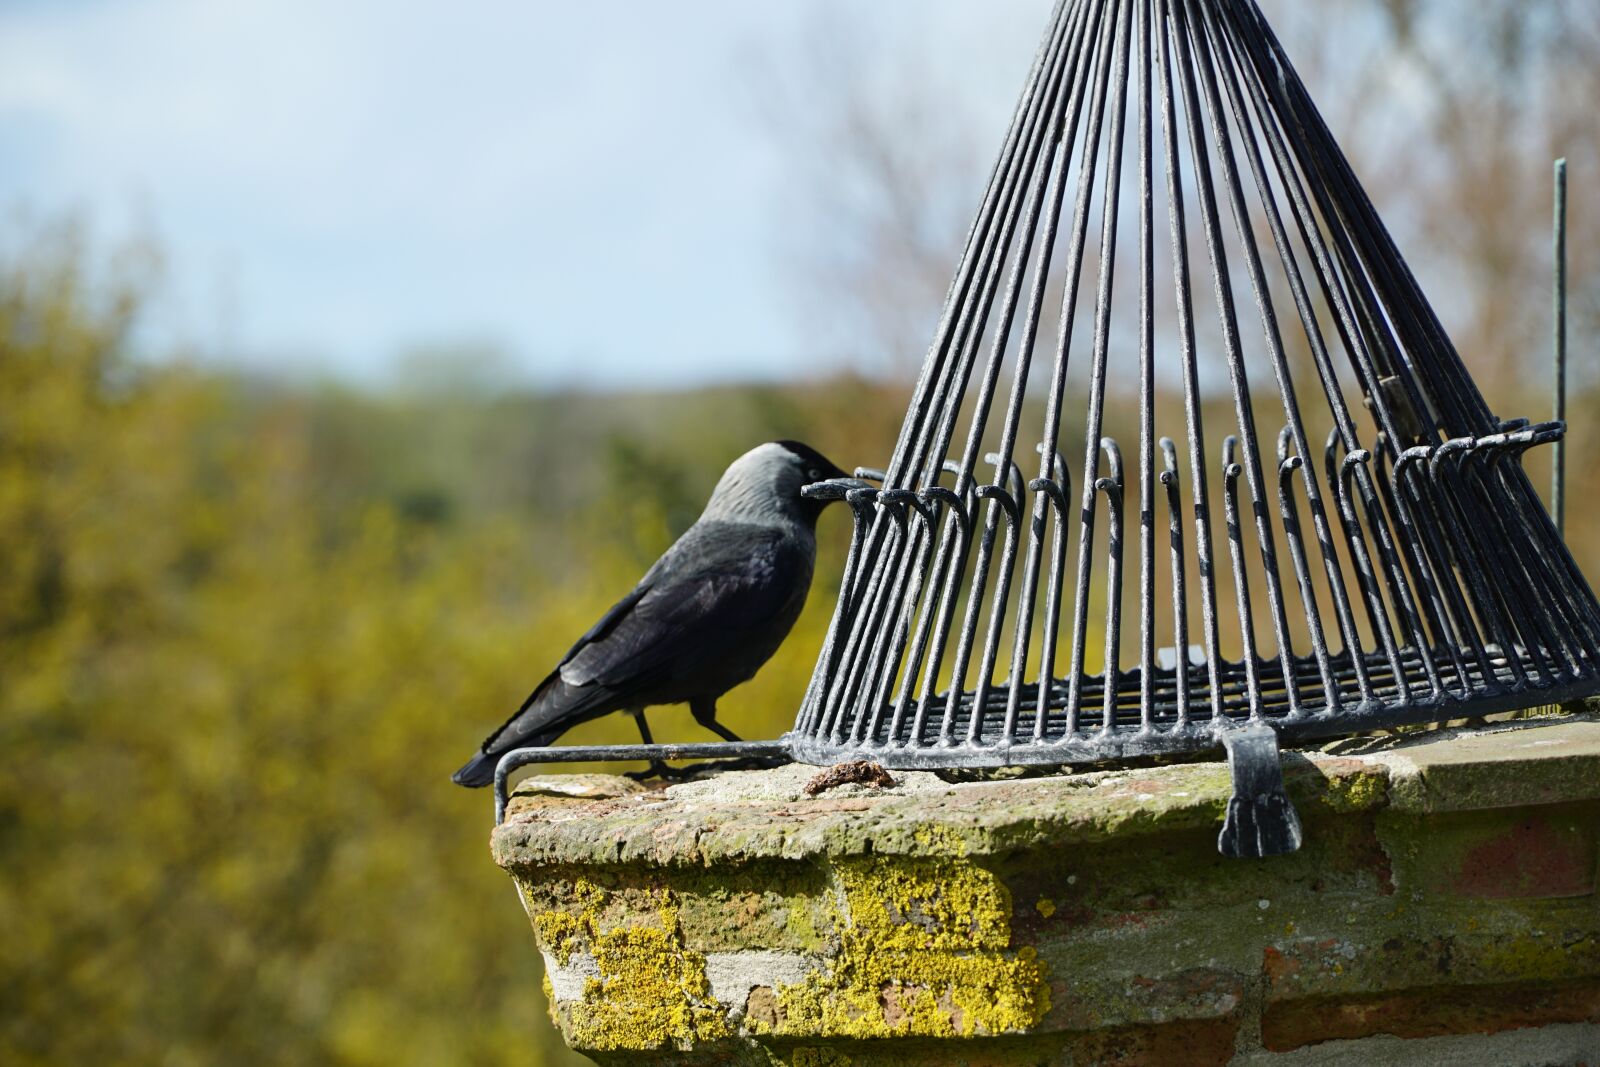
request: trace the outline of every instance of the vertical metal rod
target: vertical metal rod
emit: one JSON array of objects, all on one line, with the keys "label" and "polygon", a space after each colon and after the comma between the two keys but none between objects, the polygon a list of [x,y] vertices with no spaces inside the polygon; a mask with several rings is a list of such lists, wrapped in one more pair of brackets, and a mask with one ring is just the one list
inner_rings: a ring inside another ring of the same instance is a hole
[{"label": "vertical metal rod", "polygon": [[1170,0],[1160,0],[1162,18],[1167,31],[1157,36],[1159,47],[1158,75],[1161,94],[1174,284],[1182,358],[1185,413],[1191,471],[1196,547],[1201,595],[1201,613],[1212,716],[1221,716],[1223,707],[1220,642],[1216,609],[1215,570],[1212,547],[1203,422],[1197,361],[1193,298],[1187,243],[1181,161],[1179,151],[1176,87],[1172,73],[1172,59],[1178,52],[1179,24]]},{"label": "vertical metal rod", "polygon": [[1120,451],[1114,440],[1108,437],[1101,439],[1101,447],[1106,454],[1110,476],[1096,480],[1095,491],[1105,493],[1107,500],[1107,530],[1106,615],[1102,728],[1108,734],[1116,728],[1116,705],[1120,690],[1120,632],[1122,584],[1124,475]]},{"label": "vertical metal rod", "polygon": [[1151,730],[1154,716],[1156,579],[1155,566],[1154,365],[1155,342],[1152,143],[1151,36],[1151,3],[1140,4],[1138,23],[1138,146],[1140,310],[1139,413],[1140,430],[1139,459],[1140,638],[1139,651],[1141,730]]},{"label": "vertical metal rod", "polygon": [[1176,447],[1170,438],[1162,437],[1159,442],[1166,468],[1159,477],[1167,490],[1169,517],[1169,539],[1171,544],[1175,663],[1174,668],[1176,725],[1180,730],[1187,726],[1189,718],[1188,682],[1189,648],[1186,613],[1187,600],[1185,594],[1184,553],[1182,531],[1183,525],[1180,498],[1180,483]]},{"label": "vertical metal rod", "polygon": [[[1098,86],[1090,132],[1095,142],[1086,141],[1086,165],[1080,169],[1078,231],[1074,237],[1074,278],[1062,297],[1075,302],[1083,255],[1083,228],[1095,173],[1087,160],[1098,157],[1098,144],[1108,96],[1111,106],[1109,143],[1106,150],[1106,177],[1100,236],[1101,250],[1086,428],[1071,660],[1066,717],[1066,735],[1077,732],[1085,678],[1085,656],[1091,576],[1091,558],[1099,468],[1101,417],[1109,340],[1111,303],[1117,226],[1127,60],[1124,11],[1127,5],[1118,3],[1107,29],[1115,29],[1115,39],[1104,56],[1115,59],[1115,79],[1122,84],[1122,92],[1107,93],[1108,80]],[[1060,411],[1057,399],[1064,390],[1072,320],[1063,315],[1058,343],[1051,411]],[[1046,449],[1054,450],[1054,433],[1047,427]],[[1110,66],[1103,66],[1102,77],[1112,78]]]},{"label": "vertical metal rod", "polygon": [[[1565,422],[1566,396],[1566,291],[1567,287],[1566,246],[1566,158],[1560,158],[1554,162],[1554,208],[1553,231],[1554,275],[1554,420]],[[1565,438],[1559,438],[1552,444],[1552,510],[1557,532],[1564,537],[1565,493]]]}]

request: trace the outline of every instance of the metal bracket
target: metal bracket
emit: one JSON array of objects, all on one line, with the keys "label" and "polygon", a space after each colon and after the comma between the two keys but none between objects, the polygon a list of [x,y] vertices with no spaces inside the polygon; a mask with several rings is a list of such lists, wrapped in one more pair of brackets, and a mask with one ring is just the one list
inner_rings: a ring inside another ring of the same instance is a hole
[{"label": "metal bracket", "polygon": [[501,757],[496,768],[493,784],[495,826],[503,822],[509,799],[509,776],[512,771],[528,765],[565,762],[601,762],[645,759],[652,760],[780,758],[791,762],[793,758],[787,743],[781,740],[667,744],[647,744],[531,747],[510,750]]},{"label": "metal bracket", "polygon": [[1228,802],[1223,827],[1218,838],[1218,852],[1229,857],[1261,858],[1291,853],[1298,850],[1302,842],[1302,831],[1298,817],[1285,791],[1276,731],[1265,723],[1254,722],[1241,728],[1225,730],[1222,735],[1232,777],[1233,794]]}]

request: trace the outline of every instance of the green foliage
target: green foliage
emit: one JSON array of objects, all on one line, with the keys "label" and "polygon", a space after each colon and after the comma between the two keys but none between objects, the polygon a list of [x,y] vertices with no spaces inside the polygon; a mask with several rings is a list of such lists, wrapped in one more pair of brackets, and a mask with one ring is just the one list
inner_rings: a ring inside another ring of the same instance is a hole
[{"label": "green foliage", "polygon": [[[126,355],[140,297],[138,285],[90,278],[71,234],[54,234],[0,269],[0,791],[0,1063],[557,1063],[569,1057],[549,1027],[528,920],[487,851],[489,796],[451,786],[446,777],[695,512],[725,461],[763,437],[802,432],[826,391],[724,390],[664,404],[650,398],[360,394],[259,388],[176,364],[138,364]],[[848,528],[844,516],[829,516],[818,590],[795,637],[757,682],[729,697],[727,722],[760,737],[788,727],[827,621]],[[662,738],[701,736],[684,711],[666,708],[655,716]],[[586,726],[588,738],[629,739],[630,722]],[[839,437],[819,441],[847,461],[868,443]],[[882,453],[896,413],[890,405],[870,447]]]}]

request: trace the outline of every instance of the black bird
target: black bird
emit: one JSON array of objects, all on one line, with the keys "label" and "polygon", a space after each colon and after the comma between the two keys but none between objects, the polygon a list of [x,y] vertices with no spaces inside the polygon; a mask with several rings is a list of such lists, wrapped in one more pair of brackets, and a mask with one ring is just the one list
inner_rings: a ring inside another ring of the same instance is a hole
[{"label": "black bird", "polygon": [[500,757],[515,748],[548,745],[575,725],[621,709],[634,715],[645,743],[652,741],[643,713],[647,706],[688,703],[696,722],[729,741],[740,740],[716,719],[716,701],[727,691],[751,678],[779,647],[801,612],[811,582],[816,551],[815,524],[827,500],[802,497],[803,485],[846,475],[813,448],[792,440],[762,444],[734,461],[721,478],[701,516],[646,573],[636,587],[584,634],[516,712],[452,778],[457,784],[477,788],[491,783]]}]

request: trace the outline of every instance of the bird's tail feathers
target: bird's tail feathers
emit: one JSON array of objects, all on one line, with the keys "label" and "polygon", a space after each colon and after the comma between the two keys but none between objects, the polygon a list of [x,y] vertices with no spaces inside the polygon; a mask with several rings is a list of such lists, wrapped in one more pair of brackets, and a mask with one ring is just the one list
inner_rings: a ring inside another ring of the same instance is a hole
[{"label": "bird's tail feathers", "polygon": [[452,775],[452,782],[465,787],[474,788],[486,786],[492,783],[500,756],[480,751],[474,755],[471,760]]},{"label": "bird's tail feathers", "polygon": [[540,733],[525,737],[518,737],[513,727],[552,685],[559,683],[559,672],[553,672],[529,696],[515,713],[483,743],[482,748],[463,766],[452,775],[452,782],[471,789],[492,784],[500,758],[513,748],[543,746],[553,741],[560,731]]}]

